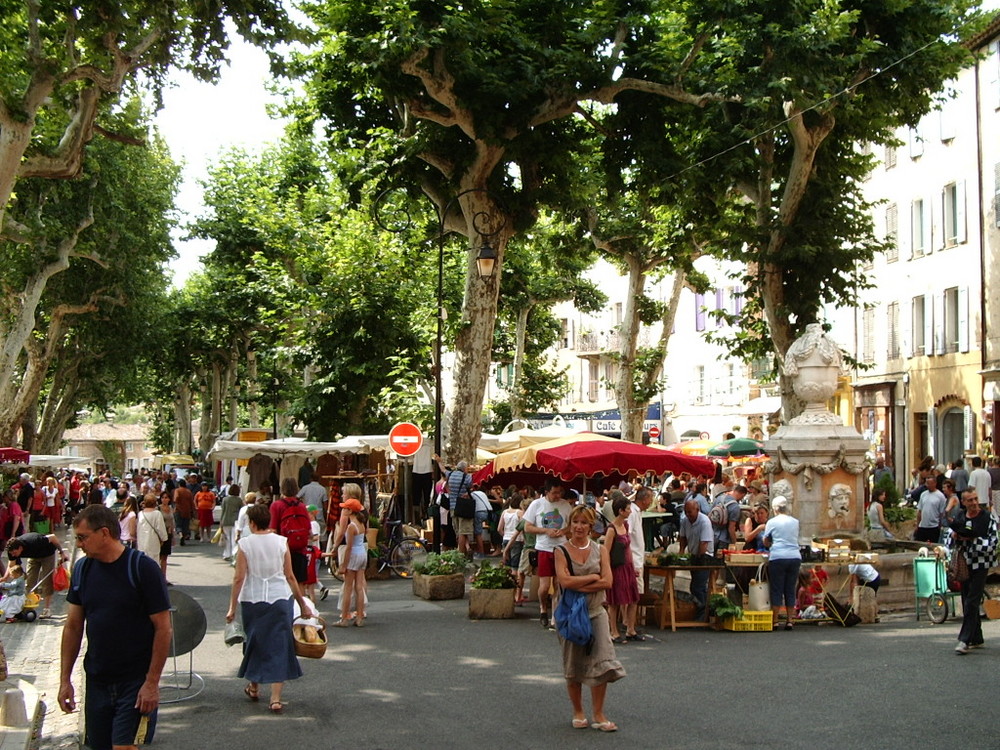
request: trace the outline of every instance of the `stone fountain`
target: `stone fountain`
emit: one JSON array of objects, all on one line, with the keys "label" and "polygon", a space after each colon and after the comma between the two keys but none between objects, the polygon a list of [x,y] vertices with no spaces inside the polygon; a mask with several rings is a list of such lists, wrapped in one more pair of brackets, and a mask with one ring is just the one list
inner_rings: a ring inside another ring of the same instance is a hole
[{"label": "stone fountain", "polygon": [[868,443],[854,428],[844,425],[840,417],[829,411],[827,404],[836,391],[839,376],[843,373],[843,355],[835,342],[825,334],[820,324],[809,324],[802,336],[793,343],[785,357],[784,374],[791,379],[794,393],[807,404],[804,411],[780,427],[765,444],[765,450],[771,458],[763,467],[770,481],[771,496],[784,495],[791,502],[791,513],[800,520],[801,543],[806,544],[813,539],[861,537],[864,531],[864,491],[868,473],[866,454]]}]

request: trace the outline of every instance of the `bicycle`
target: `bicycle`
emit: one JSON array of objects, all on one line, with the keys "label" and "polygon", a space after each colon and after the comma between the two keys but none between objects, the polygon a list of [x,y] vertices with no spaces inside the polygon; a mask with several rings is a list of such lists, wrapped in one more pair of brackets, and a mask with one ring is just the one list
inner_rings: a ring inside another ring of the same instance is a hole
[{"label": "bicycle", "polygon": [[[369,549],[369,557],[374,551],[378,566],[375,572],[381,572],[388,567],[392,573],[401,578],[412,578],[414,565],[425,562],[429,550],[423,539],[415,536],[402,536],[402,520],[388,520],[383,523],[388,540],[378,542],[374,550]],[[339,581],[343,581],[343,577],[340,573],[336,554],[331,554],[327,559],[328,572]]]}]

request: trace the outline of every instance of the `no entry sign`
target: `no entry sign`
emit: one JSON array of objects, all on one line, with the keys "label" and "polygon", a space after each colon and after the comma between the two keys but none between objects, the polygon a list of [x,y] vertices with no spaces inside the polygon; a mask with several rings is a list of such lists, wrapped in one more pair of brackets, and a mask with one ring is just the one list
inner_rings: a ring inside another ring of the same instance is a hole
[{"label": "no entry sign", "polygon": [[661,432],[659,427],[654,425],[649,428],[648,434],[651,439],[659,439]]},{"label": "no entry sign", "polygon": [[423,437],[421,430],[414,423],[402,422],[393,426],[389,433],[389,443],[392,450],[400,457],[411,457],[422,447]]}]

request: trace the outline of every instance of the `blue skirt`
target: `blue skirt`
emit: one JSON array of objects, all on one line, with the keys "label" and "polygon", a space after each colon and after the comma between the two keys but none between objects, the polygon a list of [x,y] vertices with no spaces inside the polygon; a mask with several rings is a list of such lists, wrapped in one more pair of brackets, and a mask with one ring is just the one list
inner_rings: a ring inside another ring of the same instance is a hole
[{"label": "blue skirt", "polygon": [[292,632],[293,614],[291,598],[269,604],[265,602],[241,602],[241,609],[246,639],[243,645],[243,657],[238,676],[255,683],[277,683],[301,677],[302,671],[295,654]]}]

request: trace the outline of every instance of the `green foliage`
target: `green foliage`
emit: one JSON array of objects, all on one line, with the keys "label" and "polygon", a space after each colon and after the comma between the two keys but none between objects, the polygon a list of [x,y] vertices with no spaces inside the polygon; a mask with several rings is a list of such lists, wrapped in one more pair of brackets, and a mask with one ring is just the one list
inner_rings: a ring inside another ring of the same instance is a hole
[{"label": "green foliage", "polygon": [[414,572],[424,575],[451,575],[465,572],[468,561],[464,554],[455,549],[439,553],[429,553],[425,561],[414,565]]},{"label": "green foliage", "polygon": [[489,561],[484,561],[471,581],[471,589],[512,589],[516,587],[516,580],[510,568],[504,565],[493,566]]},{"label": "green foliage", "polygon": [[874,486],[874,491],[883,490],[887,493],[886,498],[886,502],[883,509],[888,513],[889,508],[898,506],[901,499],[900,492],[891,474],[888,473],[881,476]]},{"label": "green foliage", "polygon": [[733,603],[727,596],[720,594],[712,594],[709,599],[708,609],[711,614],[719,618],[733,617],[735,619],[739,619],[743,617],[743,609],[739,606]]}]

